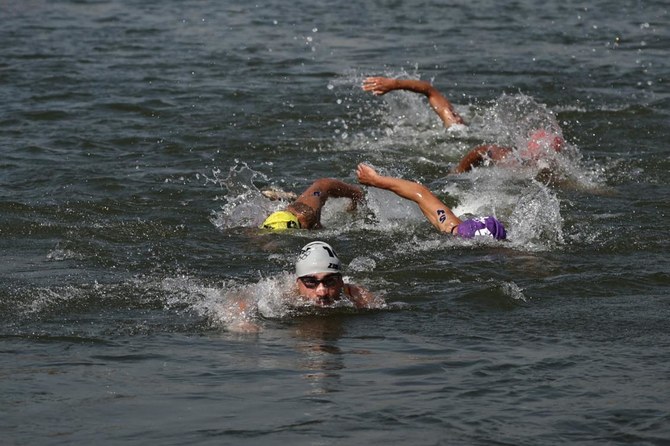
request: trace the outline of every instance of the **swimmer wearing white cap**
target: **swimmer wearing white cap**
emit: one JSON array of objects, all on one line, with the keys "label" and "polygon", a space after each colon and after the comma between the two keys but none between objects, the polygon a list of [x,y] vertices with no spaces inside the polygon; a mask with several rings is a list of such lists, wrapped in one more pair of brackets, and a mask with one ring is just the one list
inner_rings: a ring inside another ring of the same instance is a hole
[{"label": "swimmer wearing white cap", "polygon": [[341,263],[334,250],[329,244],[321,241],[314,241],[304,246],[301,250],[296,263],[297,284],[299,295],[315,305],[324,307],[331,306],[344,299],[348,300],[357,308],[372,308],[383,304],[383,300],[373,295],[367,290],[357,285],[344,283],[341,272]]}]

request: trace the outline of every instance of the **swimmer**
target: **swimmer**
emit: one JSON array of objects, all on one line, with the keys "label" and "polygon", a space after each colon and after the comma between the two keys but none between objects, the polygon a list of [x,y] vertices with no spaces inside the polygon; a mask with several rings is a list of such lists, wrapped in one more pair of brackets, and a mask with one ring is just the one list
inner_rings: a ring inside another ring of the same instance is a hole
[{"label": "swimmer", "polygon": [[463,220],[459,219],[455,214],[424,185],[403,179],[380,175],[371,167],[362,163],[357,166],[358,181],[362,184],[388,190],[403,198],[417,203],[421,211],[431,224],[441,232],[456,235],[465,238],[472,238],[480,235],[492,237],[497,240],[506,240],[506,231],[502,223],[492,216],[482,218]]},{"label": "swimmer", "polygon": [[[454,173],[463,173],[490,162],[502,165],[518,165],[519,160],[524,165],[533,165],[545,169],[550,166],[541,159],[554,152],[560,152],[565,143],[561,135],[552,130],[537,129],[529,133],[527,148],[518,152],[518,159],[513,156],[514,152],[512,148],[495,145],[483,145],[475,147],[462,158],[452,171]],[[442,121],[446,128],[458,124],[465,125],[465,121],[454,109],[450,101],[428,82],[417,80],[395,79],[383,77],[367,77],[363,83],[362,89],[376,95],[382,95],[395,90],[404,90],[422,94],[426,96],[432,108]]]},{"label": "swimmer", "polygon": [[322,178],[313,182],[306,190],[284,209],[273,213],[262,223],[261,228],[276,230],[295,229],[318,229],[322,228],[320,220],[322,208],[329,198],[348,198],[352,200],[349,210],[354,210],[359,202],[363,200],[364,194],[360,187],[348,184],[332,178]]},{"label": "swimmer", "polygon": [[[337,307],[342,304],[358,309],[364,309],[383,308],[386,304],[383,298],[372,293],[365,288],[355,284],[345,283],[342,276],[342,264],[332,246],[322,241],[314,241],[302,247],[295,264],[296,279],[294,287],[289,285],[288,289],[282,292],[283,303],[290,307],[307,306],[326,307]],[[243,333],[255,333],[261,330],[258,320],[258,300],[254,292],[247,295],[240,294],[232,296],[230,302],[225,308],[225,314],[227,329],[234,332]]]},{"label": "swimmer", "polygon": [[296,262],[296,282],[299,296],[314,305],[324,307],[331,306],[344,299],[350,302],[357,309],[378,307],[383,301],[364,288],[357,285],[344,283],[341,272],[341,263],[334,250],[329,244],[321,241],[315,241],[303,246]]}]

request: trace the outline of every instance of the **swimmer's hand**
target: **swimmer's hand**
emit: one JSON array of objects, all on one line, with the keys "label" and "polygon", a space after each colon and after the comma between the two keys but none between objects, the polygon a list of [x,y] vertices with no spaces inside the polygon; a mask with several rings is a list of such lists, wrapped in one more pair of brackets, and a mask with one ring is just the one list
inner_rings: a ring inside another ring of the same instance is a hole
[{"label": "swimmer's hand", "polygon": [[355,189],[355,193],[350,197],[351,199],[349,204],[347,208],[347,211],[351,212],[356,210],[358,205],[365,203],[365,194],[363,190],[357,186],[353,185],[351,186]]},{"label": "swimmer's hand", "polygon": [[363,91],[368,91],[376,95],[383,95],[386,93],[395,89],[395,80],[390,78],[382,77],[369,77],[364,80],[362,87]]},{"label": "swimmer's hand", "polygon": [[239,333],[257,333],[261,330],[260,326],[256,323],[251,316],[251,312],[255,310],[255,305],[250,303],[249,301],[241,296],[237,296],[232,298],[226,306],[224,314],[226,322],[226,327],[230,332]]},{"label": "swimmer's hand", "polygon": [[377,186],[380,176],[372,167],[361,162],[357,167],[357,172],[358,181],[362,184],[370,186]]},{"label": "swimmer's hand", "polygon": [[287,192],[280,189],[274,188],[269,188],[271,189],[261,190],[262,195],[272,201],[284,200],[285,201],[292,201],[296,199],[297,195],[292,192]]}]

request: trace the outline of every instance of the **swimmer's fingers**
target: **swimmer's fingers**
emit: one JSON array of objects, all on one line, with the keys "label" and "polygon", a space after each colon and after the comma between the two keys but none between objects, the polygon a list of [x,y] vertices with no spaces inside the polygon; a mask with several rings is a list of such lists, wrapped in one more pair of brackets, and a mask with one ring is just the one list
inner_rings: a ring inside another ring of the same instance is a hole
[{"label": "swimmer's fingers", "polygon": [[358,180],[361,184],[368,185],[374,185],[374,180],[378,175],[376,171],[371,167],[361,162],[357,167],[357,176]]},{"label": "swimmer's fingers", "polygon": [[375,95],[382,95],[393,89],[392,88],[392,84],[393,80],[388,78],[380,77],[369,77],[364,80],[362,90],[371,92]]},{"label": "swimmer's fingers", "polygon": [[284,200],[285,201],[291,201],[296,200],[297,196],[294,192],[289,192],[278,189],[270,188],[272,189],[261,190],[262,195],[272,201]]},{"label": "swimmer's fingers", "polygon": [[369,78],[364,79],[363,83],[362,88],[365,91],[373,91],[376,85],[375,78],[371,77],[367,77]]}]

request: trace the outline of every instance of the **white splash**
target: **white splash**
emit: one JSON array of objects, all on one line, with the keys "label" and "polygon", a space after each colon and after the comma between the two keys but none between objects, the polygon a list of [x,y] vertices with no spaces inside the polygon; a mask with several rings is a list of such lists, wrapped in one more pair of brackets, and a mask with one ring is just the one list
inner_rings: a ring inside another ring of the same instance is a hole
[{"label": "white splash", "polygon": [[[262,319],[279,319],[292,318],[298,315],[312,315],[335,310],[355,310],[353,305],[348,299],[343,299],[325,309],[314,305],[313,303],[298,296],[294,274],[285,272],[271,277],[262,277],[258,282],[250,283],[227,281],[218,286],[204,285],[194,278],[180,277],[164,279],[161,285],[168,296],[165,301],[166,308],[186,308],[198,315],[207,319],[212,327],[238,332],[256,332],[262,330]],[[370,308],[378,309],[387,308],[382,298]],[[345,276],[345,282],[350,280]]]},{"label": "white splash", "polygon": [[254,170],[245,163],[235,160],[236,164],[229,169],[227,176],[223,178],[220,171],[216,170],[212,172],[212,178],[206,177],[207,181],[222,187],[226,190],[226,195],[220,199],[226,200],[220,210],[215,213],[212,220],[215,226],[221,229],[240,227],[258,227],[270,213],[283,207],[287,203],[280,201],[271,201],[265,198],[253,182],[258,178],[267,181],[267,177],[260,172]]}]

